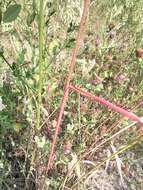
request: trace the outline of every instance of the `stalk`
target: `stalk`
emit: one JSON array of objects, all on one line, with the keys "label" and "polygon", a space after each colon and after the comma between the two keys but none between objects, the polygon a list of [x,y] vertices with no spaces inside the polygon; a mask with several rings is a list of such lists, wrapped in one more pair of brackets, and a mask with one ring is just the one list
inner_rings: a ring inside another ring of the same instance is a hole
[{"label": "stalk", "polygon": [[44,60],[43,56],[44,52],[44,1],[42,0],[40,0],[40,4],[39,17],[39,72],[38,89],[38,93],[37,110],[36,127],[36,129],[40,129],[40,120],[41,110],[42,98],[42,94],[43,78],[43,74]]}]

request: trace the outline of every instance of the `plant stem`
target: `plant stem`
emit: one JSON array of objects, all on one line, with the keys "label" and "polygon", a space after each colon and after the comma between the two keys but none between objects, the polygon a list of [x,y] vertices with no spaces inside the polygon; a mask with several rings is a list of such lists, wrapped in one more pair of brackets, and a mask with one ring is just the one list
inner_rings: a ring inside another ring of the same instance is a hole
[{"label": "plant stem", "polygon": [[76,64],[76,60],[78,52],[80,48],[82,40],[83,40],[83,36],[86,18],[87,17],[90,4],[90,0],[84,0],[84,7],[80,23],[80,26],[77,34],[75,47],[74,48],[72,54],[71,62],[69,68],[68,74],[66,80],[65,88],[64,91],[64,95],[61,103],[60,110],[57,121],[55,133],[54,135],[52,144],[50,152],[47,166],[46,173],[52,168],[53,160],[53,155],[55,150],[56,142],[57,144],[57,139],[59,132],[60,126],[62,122],[62,119],[63,115],[67,100],[68,100],[69,92],[69,88],[73,73],[75,64]]},{"label": "plant stem", "polygon": [[72,89],[72,90],[77,92],[84,96],[89,98],[93,101],[96,101],[103,105],[108,107],[110,109],[122,114],[124,116],[128,118],[133,121],[135,121],[142,125],[143,125],[143,119],[139,117],[133,113],[126,110],[118,106],[117,106],[114,104],[103,98],[96,96],[95,96],[92,94],[86,91],[85,91],[79,87],[71,85],[70,84],[70,89]]},{"label": "plant stem", "polygon": [[[44,0],[40,0],[39,18],[39,66],[38,64],[39,68],[39,72],[38,89],[37,87],[38,93],[38,98],[36,106],[36,112],[37,110],[36,114],[37,118],[36,116],[36,128],[35,132],[36,131],[40,129],[40,120],[41,110],[42,98],[42,94],[43,78],[43,74],[44,60],[43,56],[44,52]],[[37,151],[36,146],[37,145],[34,145],[34,149],[32,153],[31,164],[30,168],[29,172],[30,171],[27,177],[28,180],[29,176],[32,171],[33,164],[35,160]]]},{"label": "plant stem", "polygon": [[40,4],[39,17],[39,73],[38,90],[38,95],[37,110],[36,127],[38,130],[40,127],[40,120],[41,110],[42,98],[42,94],[43,78],[43,72],[44,60],[43,56],[44,52],[44,1],[42,0],[40,0]]}]

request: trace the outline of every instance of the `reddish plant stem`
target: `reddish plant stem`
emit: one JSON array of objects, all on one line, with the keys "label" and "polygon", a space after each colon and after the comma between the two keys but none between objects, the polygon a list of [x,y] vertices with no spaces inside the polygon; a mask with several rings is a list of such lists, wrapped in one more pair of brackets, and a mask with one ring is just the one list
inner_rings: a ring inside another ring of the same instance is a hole
[{"label": "reddish plant stem", "polygon": [[54,135],[51,149],[50,153],[46,170],[47,173],[51,167],[52,169],[53,156],[56,144],[59,131],[62,120],[62,115],[63,117],[64,110],[68,97],[69,93],[69,89],[70,81],[71,81],[73,72],[74,66],[76,62],[76,58],[83,39],[83,35],[84,27],[85,23],[89,8],[90,2],[90,0],[84,0],[84,6],[83,13],[81,18],[79,30],[77,34],[76,42],[75,47],[73,50],[72,57],[71,61],[67,78],[65,86],[64,95],[64,96],[61,103],[60,110],[56,126],[55,134]]},{"label": "reddish plant stem", "polygon": [[79,87],[71,85],[70,84],[70,89],[75,91],[79,93],[84,96],[85,96],[89,98],[93,101],[96,101],[103,105],[108,107],[110,109],[122,114],[123,115],[133,121],[135,121],[143,125],[143,119],[139,117],[133,113],[126,110],[120,107],[115,105],[107,100],[105,100],[105,99],[94,95],[84,90]]}]

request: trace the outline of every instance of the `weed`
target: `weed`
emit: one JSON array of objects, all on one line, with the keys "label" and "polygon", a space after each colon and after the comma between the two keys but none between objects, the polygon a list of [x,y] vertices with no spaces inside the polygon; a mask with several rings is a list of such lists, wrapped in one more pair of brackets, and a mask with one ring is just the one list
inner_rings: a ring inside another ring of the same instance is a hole
[{"label": "weed", "polygon": [[[86,19],[86,23],[83,28],[85,31],[84,38],[81,42],[81,47],[78,53],[74,69],[67,81],[67,73],[71,59],[72,52],[77,42],[76,35],[80,27],[80,21],[84,5],[82,0],[72,1],[46,1],[28,0],[16,1],[5,0],[0,2],[0,48],[0,100],[1,154],[0,171],[1,175],[0,184],[1,189],[73,189],[92,189],[108,187],[108,189],[127,188],[125,189],[136,190],[142,189],[142,184],[141,180],[142,176],[142,125],[135,121],[142,123],[142,97],[143,88],[142,78],[143,74],[142,59],[142,50],[143,46],[142,33],[143,29],[142,24],[142,1],[127,0],[123,1],[111,0],[107,1],[103,0],[91,1],[90,4],[89,14]],[[55,127],[60,123],[56,121],[61,107],[62,113],[59,118],[63,120],[60,127]],[[65,95],[68,100],[64,101],[64,109],[60,104],[61,100]],[[123,112],[123,116],[117,113],[111,110]],[[52,141],[54,138],[53,148],[50,155]],[[104,178],[99,180],[99,174]],[[115,102],[115,106],[108,102]],[[104,101],[103,105],[100,104],[101,100]],[[80,29],[79,38],[82,33]],[[129,119],[122,117],[126,115]],[[50,160],[47,168],[48,158]],[[92,101],[96,99],[100,102]],[[77,50],[73,53],[77,54]],[[107,107],[103,107],[106,103]]]}]

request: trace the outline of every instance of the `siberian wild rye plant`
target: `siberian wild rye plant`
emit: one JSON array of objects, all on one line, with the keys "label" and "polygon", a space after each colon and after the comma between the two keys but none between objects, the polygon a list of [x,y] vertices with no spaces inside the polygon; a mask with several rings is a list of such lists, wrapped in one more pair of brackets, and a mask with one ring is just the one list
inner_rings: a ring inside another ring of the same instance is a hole
[{"label": "siberian wild rye plant", "polygon": [[[0,112],[1,116],[1,125],[5,132],[1,132],[9,137],[9,132],[5,127],[9,125],[15,131],[12,137],[12,144],[14,140],[14,136],[20,136],[21,141],[18,141],[16,146],[21,145],[27,153],[21,153],[30,158],[31,166],[27,177],[27,181],[34,168],[38,168],[37,172],[41,181],[41,173],[45,173],[49,156],[51,140],[55,131],[56,120],[60,106],[60,102],[64,91],[64,81],[66,81],[66,76],[67,66],[70,62],[71,52],[76,42],[75,37],[79,27],[79,23],[83,7],[83,1],[40,1],[32,0],[34,1],[22,1],[20,5],[10,1],[2,1],[2,34],[1,43],[4,47],[4,53],[1,60],[6,61],[10,68],[10,82],[6,91],[5,80],[1,89],[2,103],[7,107]],[[91,5],[89,14],[85,28],[85,38],[77,58],[77,63],[75,67],[73,83],[88,90],[93,94],[99,95],[111,101],[115,102],[120,106],[128,110],[132,110],[142,117],[141,101],[142,99],[142,76],[141,61],[135,57],[135,49],[142,46],[142,25],[138,20],[142,18],[142,2],[124,1],[111,1],[91,1]],[[140,126],[110,111],[99,104],[94,103],[85,97],[84,98],[80,87],[78,95],[70,91],[68,102],[65,108],[62,126],[63,130],[59,135],[57,147],[54,153],[54,167],[50,170],[51,176],[48,178],[45,174],[45,185],[52,189],[66,188],[87,189],[87,186],[92,186],[85,178],[89,179],[95,175],[97,170],[106,163],[107,169],[111,162],[117,162],[118,166],[117,170],[120,176],[124,174],[119,163],[121,158],[128,165],[126,153],[128,148],[136,144],[141,142],[142,136],[138,135],[141,130]],[[15,9],[13,17],[8,9]],[[22,112],[22,118],[17,114]],[[117,145],[119,151],[114,151]],[[10,64],[12,58],[15,63]],[[14,148],[14,154],[18,154]],[[7,25],[3,22],[8,20]],[[110,154],[103,153],[105,150]],[[8,180],[6,177],[1,181]],[[12,174],[10,170],[7,175]],[[11,22],[11,18],[16,19]],[[5,36],[7,31],[9,36]],[[27,127],[26,129],[22,130],[23,127]],[[10,43],[11,48],[8,49]],[[53,175],[57,172],[57,176]],[[90,176],[88,172],[90,169]]]}]

